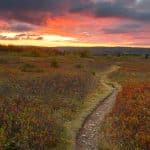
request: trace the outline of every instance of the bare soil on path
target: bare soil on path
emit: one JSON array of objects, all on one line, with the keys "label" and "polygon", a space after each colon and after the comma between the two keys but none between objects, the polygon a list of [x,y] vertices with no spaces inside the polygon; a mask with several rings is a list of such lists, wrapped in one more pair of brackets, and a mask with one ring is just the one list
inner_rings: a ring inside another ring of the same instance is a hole
[{"label": "bare soil on path", "polygon": [[108,88],[109,89],[111,89],[109,95],[108,95],[101,101],[100,99],[100,102],[92,112],[88,115],[78,133],[76,139],[76,145],[75,149],[78,150],[97,150],[97,146],[98,140],[97,142],[98,136],[98,131],[102,124],[105,117],[112,109],[114,105],[116,98],[117,95],[120,89],[120,86],[116,84],[112,83],[109,82],[107,78],[108,75],[113,72],[117,70],[118,68],[118,66],[112,66],[106,73],[102,75],[101,80],[102,84]]}]

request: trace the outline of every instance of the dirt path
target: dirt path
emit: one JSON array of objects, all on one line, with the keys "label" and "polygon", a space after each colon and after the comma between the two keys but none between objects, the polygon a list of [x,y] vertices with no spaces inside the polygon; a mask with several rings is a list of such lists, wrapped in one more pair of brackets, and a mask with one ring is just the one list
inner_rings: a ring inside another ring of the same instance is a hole
[{"label": "dirt path", "polygon": [[109,83],[107,79],[107,76],[114,71],[115,71],[119,68],[116,66],[114,66],[108,70],[105,74],[102,75],[101,80],[102,83],[105,87],[106,85],[108,89],[111,89],[111,93],[109,95],[108,94],[104,100],[103,98],[103,102],[99,102],[101,103],[92,111],[90,115],[88,115],[84,122],[82,127],[77,135],[76,142],[76,150],[96,150],[97,148],[98,131],[105,117],[111,110],[115,102],[116,96],[119,91],[119,86],[112,84]]}]

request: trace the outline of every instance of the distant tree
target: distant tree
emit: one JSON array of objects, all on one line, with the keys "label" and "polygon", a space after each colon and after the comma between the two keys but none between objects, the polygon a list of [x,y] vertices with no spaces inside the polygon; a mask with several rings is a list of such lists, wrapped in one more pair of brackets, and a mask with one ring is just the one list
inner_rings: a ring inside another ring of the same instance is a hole
[{"label": "distant tree", "polygon": [[145,54],[145,59],[148,59],[149,58],[149,54]]}]

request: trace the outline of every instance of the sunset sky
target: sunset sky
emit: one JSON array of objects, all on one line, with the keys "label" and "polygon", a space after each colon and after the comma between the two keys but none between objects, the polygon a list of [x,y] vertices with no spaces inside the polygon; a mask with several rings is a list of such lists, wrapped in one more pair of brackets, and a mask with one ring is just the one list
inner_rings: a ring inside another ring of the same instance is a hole
[{"label": "sunset sky", "polygon": [[0,0],[0,44],[30,45],[45,46],[131,46],[146,47],[150,47],[150,0]]}]

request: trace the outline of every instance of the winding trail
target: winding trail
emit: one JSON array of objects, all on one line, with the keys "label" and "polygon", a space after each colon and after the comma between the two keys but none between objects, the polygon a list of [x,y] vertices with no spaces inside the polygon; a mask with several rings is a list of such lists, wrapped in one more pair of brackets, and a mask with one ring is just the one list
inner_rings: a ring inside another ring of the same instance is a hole
[{"label": "winding trail", "polygon": [[119,68],[118,66],[114,66],[112,67],[102,75],[101,79],[101,83],[108,88],[111,92],[101,101],[100,102],[94,110],[88,115],[83,124],[77,135],[76,140],[76,150],[97,150],[97,146],[98,140],[97,142],[98,136],[98,131],[106,115],[111,111],[116,99],[116,95],[117,95],[120,89],[120,87],[118,84],[110,83],[107,78],[107,76],[111,73],[115,71]]}]

